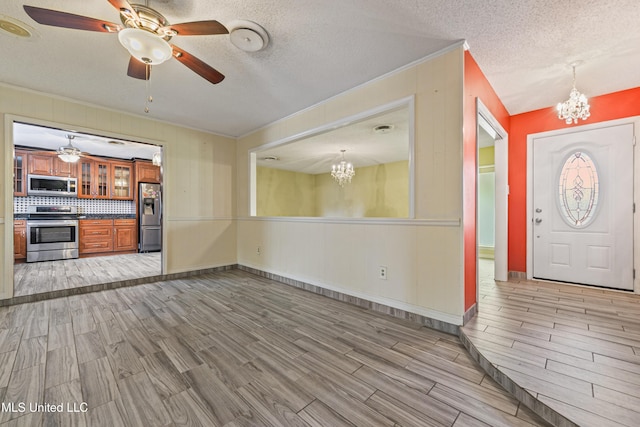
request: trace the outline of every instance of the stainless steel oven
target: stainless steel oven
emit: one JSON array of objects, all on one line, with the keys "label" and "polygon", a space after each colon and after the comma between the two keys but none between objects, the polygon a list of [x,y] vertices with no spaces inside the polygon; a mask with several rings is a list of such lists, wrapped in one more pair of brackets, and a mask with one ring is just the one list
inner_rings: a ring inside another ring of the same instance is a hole
[{"label": "stainless steel oven", "polygon": [[27,220],[27,262],[47,261],[54,260],[78,258],[78,235],[78,221],[77,208],[73,206],[29,206]]}]

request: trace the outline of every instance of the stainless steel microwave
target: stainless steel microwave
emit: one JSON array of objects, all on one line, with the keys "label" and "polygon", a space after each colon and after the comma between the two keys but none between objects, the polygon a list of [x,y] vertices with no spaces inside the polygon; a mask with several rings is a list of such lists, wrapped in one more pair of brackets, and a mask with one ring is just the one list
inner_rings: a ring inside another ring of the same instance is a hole
[{"label": "stainless steel microwave", "polygon": [[77,188],[77,178],[36,175],[29,174],[27,179],[28,183],[27,192],[28,195],[41,196],[78,197]]}]

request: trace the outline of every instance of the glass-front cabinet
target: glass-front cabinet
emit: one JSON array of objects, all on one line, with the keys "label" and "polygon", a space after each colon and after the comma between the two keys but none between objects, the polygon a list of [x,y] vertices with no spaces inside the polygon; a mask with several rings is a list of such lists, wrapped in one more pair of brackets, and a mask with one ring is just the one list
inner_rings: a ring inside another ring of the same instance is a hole
[{"label": "glass-front cabinet", "polygon": [[14,192],[14,196],[27,196],[26,187],[26,179],[27,157],[27,152],[19,150],[14,150],[13,174]]},{"label": "glass-front cabinet", "polygon": [[79,190],[78,197],[83,198],[109,199],[110,165],[108,161],[103,161],[88,159],[82,159],[80,162]]},{"label": "glass-front cabinet", "polygon": [[114,199],[133,200],[132,181],[132,173],[133,167],[132,163],[122,163],[112,162],[111,165],[112,187],[111,192],[111,198]]}]

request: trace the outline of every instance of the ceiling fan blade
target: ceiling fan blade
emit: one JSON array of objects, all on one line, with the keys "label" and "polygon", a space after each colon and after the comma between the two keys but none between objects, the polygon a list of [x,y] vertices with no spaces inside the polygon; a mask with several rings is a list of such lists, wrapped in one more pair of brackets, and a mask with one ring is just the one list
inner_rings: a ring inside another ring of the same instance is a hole
[{"label": "ceiling fan blade", "polygon": [[131,77],[143,80],[148,80],[150,77],[151,69],[151,65],[143,63],[135,58],[136,57],[131,56],[129,61],[127,75]]},{"label": "ceiling fan blade", "polygon": [[139,17],[137,13],[133,8],[130,3],[126,0],[108,0],[111,5],[112,5],[120,11],[124,11],[131,15],[131,16],[135,21],[139,20]]},{"label": "ceiling fan blade", "polygon": [[64,12],[36,7],[23,5],[25,12],[33,19],[40,24],[58,27],[91,31],[104,32],[117,32],[121,29],[120,25],[110,22]]},{"label": "ceiling fan blade", "polygon": [[160,31],[174,31],[179,35],[207,35],[228,34],[229,32],[226,27],[217,21],[213,20],[208,20],[206,21],[199,21],[176,24],[161,28]]},{"label": "ceiling fan blade", "polygon": [[196,73],[210,82],[214,84],[220,83],[225,77],[225,76],[210,66],[194,56],[174,45],[171,45],[173,52],[173,56],[179,61]]}]

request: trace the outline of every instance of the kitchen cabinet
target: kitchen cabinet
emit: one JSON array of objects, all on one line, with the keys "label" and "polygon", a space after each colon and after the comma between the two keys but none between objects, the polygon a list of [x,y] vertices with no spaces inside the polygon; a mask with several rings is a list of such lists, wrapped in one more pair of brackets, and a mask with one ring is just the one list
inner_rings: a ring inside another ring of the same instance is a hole
[{"label": "kitchen cabinet", "polygon": [[53,155],[50,153],[30,153],[28,164],[29,174],[44,175],[51,175],[53,170]]},{"label": "kitchen cabinet", "polygon": [[161,184],[161,174],[160,167],[154,165],[150,162],[146,161],[135,161],[135,170],[136,182],[154,183]]},{"label": "kitchen cabinet", "polygon": [[132,187],[133,181],[133,163],[129,162],[116,162],[112,161],[110,164],[111,179],[110,198],[120,200],[133,200],[133,191]]},{"label": "kitchen cabinet", "polygon": [[27,196],[27,183],[26,179],[27,163],[28,155],[26,151],[19,150],[15,150],[14,155],[13,170],[14,196]]},{"label": "kitchen cabinet", "polygon": [[34,152],[29,155],[28,164],[29,174],[68,177],[77,177],[77,164],[62,161],[54,152]]},{"label": "kitchen cabinet", "polygon": [[135,219],[114,219],[114,252],[131,251],[137,251],[137,228]]},{"label": "kitchen cabinet", "polygon": [[109,219],[103,220],[79,220],[79,251],[80,255],[114,251],[113,250],[113,220]]},{"label": "kitchen cabinet", "polygon": [[106,199],[110,199],[110,188],[111,166],[109,161],[86,158],[80,160],[79,165],[78,190],[78,198]]},{"label": "kitchen cabinet", "polygon": [[77,163],[64,162],[56,155],[54,155],[53,160],[53,170],[52,174],[55,176],[67,177],[71,177],[76,178],[77,176]]},{"label": "kitchen cabinet", "polygon": [[14,220],[14,260],[26,260],[26,220]]},{"label": "kitchen cabinet", "polygon": [[111,253],[128,252],[133,252],[137,251],[137,227],[135,219],[89,219],[79,221],[79,252],[81,256],[101,254],[106,255]]}]

